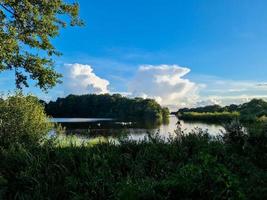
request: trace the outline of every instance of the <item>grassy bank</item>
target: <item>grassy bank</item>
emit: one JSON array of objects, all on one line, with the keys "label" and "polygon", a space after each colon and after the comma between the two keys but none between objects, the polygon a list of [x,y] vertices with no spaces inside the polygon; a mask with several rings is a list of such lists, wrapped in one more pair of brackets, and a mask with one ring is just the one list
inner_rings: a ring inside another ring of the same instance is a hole
[{"label": "grassy bank", "polygon": [[119,146],[108,142],[96,144],[78,144],[72,143],[61,145],[54,141],[48,141],[40,145],[25,148],[19,145],[12,145],[7,148],[1,147],[0,152],[0,198],[5,199],[178,199],[265,199],[267,195],[267,158],[266,154],[267,140],[266,134],[245,135],[237,128],[231,127],[232,132],[228,132],[224,138],[212,138],[206,133],[194,133],[173,138],[167,143],[156,137],[152,137],[148,140],[143,142],[121,141]]},{"label": "grassy bank", "polygon": [[221,107],[223,106],[217,105],[210,105],[202,107],[190,108],[182,108],[177,111],[176,114],[180,115],[182,119],[189,120],[199,120],[207,122],[216,122],[217,120],[221,122],[226,122],[223,120],[232,120],[234,117],[234,120],[237,116],[241,122],[247,123],[262,122],[267,122],[267,102],[261,99],[252,99],[252,100],[246,103],[238,105],[234,105],[234,104],[227,106]]},{"label": "grassy bank", "polygon": [[214,122],[229,122],[240,117],[240,114],[237,112],[202,112],[204,113],[198,112],[184,112],[178,114],[179,119],[191,121],[197,121]]}]

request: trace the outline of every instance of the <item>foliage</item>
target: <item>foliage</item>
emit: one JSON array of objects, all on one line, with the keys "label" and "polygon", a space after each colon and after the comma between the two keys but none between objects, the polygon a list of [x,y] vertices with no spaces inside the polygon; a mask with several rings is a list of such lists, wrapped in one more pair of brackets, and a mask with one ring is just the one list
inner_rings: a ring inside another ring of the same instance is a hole
[{"label": "foliage", "polygon": [[10,96],[6,99],[0,101],[0,144],[4,146],[6,144],[18,143],[22,143],[26,145],[29,145],[37,143],[52,129],[52,124],[50,124],[46,115],[44,111],[44,107],[40,104],[37,98],[33,96],[24,96],[18,93],[13,96]]},{"label": "foliage", "polygon": [[213,122],[229,122],[237,118],[239,118],[239,113],[237,112],[206,112],[202,113],[194,112],[185,112],[180,115],[179,114],[179,119],[186,120],[206,121]]},{"label": "foliage", "polygon": [[39,87],[45,90],[53,86],[58,82],[61,75],[54,71],[53,66],[52,57],[59,54],[55,49],[51,42],[51,39],[59,35],[59,29],[66,26],[68,24],[63,20],[66,15],[70,17],[70,25],[73,26],[82,24],[78,17],[78,4],[76,3],[72,4],[66,3],[62,0],[43,0],[39,1],[31,0],[22,0],[18,1],[12,0],[0,0],[0,71],[9,70],[15,70],[17,88],[28,85],[27,79],[29,78],[36,80]]},{"label": "foliage", "polygon": [[254,99],[249,102],[241,105],[240,104],[239,111],[241,116],[241,120],[246,121],[254,121],[261,117],[265,115],[267,116],[267,102],[264,101],[260,99]]},{"label": "foliage", "polygon": [[182,108],[178,110],[179,113],[188,112],[194,112],[203,113],[208,112],[206,113],[211,112],[222,112],[225,110],[219,105],[208,105],[208,106],[193,108]]},{"label": "foliage", "polygon": [[169,118],[169,112],[168,108],[164,108],[159,105],[155,100],[151,99],[134,98],[134,99],[123,97],[118,94],[111,95],[107,94],[100,95],[92,94],[86,95],[70,95],[64,98],[59,98],[54,102],[49,102],[46,106],[46,112],[50,115],[54,117],[105,117],[125,119],[130,119],[143,121],[146,120],[156,120],[161,122]]},{"label": "foliage", "polygon": [[[126,199],[249,199],[267,199],[267,174],[266,170],[267,164],[267,139],[266,130],[263,126],[262,131],[244,133],[237,123],[228,126],[234,129],[227,129],[223,138],[213,138],[203,131],[196,132],[186,135],[180,133],[178,136],[165,141],[157,136],[151,136],[145,141],[140,142],[121,140],[119,145],[105,141],[106,142],[93,145],[82,144],[78,146],[73,143],[69,145],[60,145],[50,140],[36,148],[19,148],[14,144],[8,148],[0,148],[0,198],[7,199]],[[238,137],[243,138],[242,143],[236,142],[236,132],[240,133]]]},{"label": "foliage", "polygon": [[[179,109],[177,113],[181,118],[193,120],[198,120],[202,117],[201,121],[202,120],[212,120],[212,118],[207,117],[213,115],[214,118],[218,118],[223,117],[219,120],[221,121],[225,120],[224,119],[223,115],[226,113],[236,113],[234,114],[240,113],[238,117],[243,122],[254,122],[258,120],[259,121],[267,121],[267,102],[261,99],[254,99],[250,101],[250,102],[239,105],[235,105],[233,104],[228,106],[222,107],[218,105],[214,105],[201,107],[193,108],[185,108]],[[232,118],[231,117],[229,116],[231,120]],[[204,117],[206,116],[207,118]]]}]

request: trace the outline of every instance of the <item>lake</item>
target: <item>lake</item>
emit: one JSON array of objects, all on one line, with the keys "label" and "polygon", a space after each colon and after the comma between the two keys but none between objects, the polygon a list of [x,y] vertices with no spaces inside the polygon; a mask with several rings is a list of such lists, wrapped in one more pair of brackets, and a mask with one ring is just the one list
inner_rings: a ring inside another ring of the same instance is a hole
[{"label": "lake", "polygon": [[[145,138],[148,133],[154,133],[158,132],[161,137],[167,138],[171,135],[174,135],[174,131],[177,127],[178,118],[174,115],[170,115],[169,124],[154,124],[150,122],[142,123],[130,122],[126,122],[113,119],[109,118],[53,118],[52,121],[53,122],[61,123],[66,129],[66,134],[73,134],[84,139],[90,139],[95,138],[101,136],[113,139],[121,136],[125,136],[133,140],[141,140]],[[223,127],[217,124],[210,124],[198,122],[187,122],[180,120],[181,128],[185,133],[187,133],[197,128],[201,129],[206,130],[212,135],[216,135],[220,134],[223,129]]]}]

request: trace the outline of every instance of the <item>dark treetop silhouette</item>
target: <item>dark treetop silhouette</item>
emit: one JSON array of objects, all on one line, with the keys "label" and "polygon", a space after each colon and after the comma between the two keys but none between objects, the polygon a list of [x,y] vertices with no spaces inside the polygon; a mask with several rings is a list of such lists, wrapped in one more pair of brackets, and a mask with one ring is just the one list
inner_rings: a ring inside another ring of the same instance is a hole
[{"label": "dark treetop silhouette", "polygon": [[156,120],[163,121],[168,119],[169,113],[168,108],[161,107],[155,100],[151,99],[134,98],[134,99],[124,97],[119,94],[115,94],[111,95],[107,94],[99,95],[91,94],[86,95],[70,95],[65,98],[59,98],[54,102],[49,102],[46,106],[46,112],[50,115],[54,117],[108,117],[124,119],[145,120]]}]

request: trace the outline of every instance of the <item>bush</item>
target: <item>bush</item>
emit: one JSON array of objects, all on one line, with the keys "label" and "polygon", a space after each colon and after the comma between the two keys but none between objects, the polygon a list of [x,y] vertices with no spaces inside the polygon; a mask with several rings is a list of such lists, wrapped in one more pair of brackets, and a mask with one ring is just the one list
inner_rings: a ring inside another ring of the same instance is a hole
[{"label": "bush", "polygon": [[40,142],[42,138],[47,135],[50,130],[52,130],[52,125],[49,121],[45,113],[42,105],[41,105],[36,97],[30,95],[24,96],[20,93],[16,93],[15,95],[11,96],[4,100],[0,100],[0,145],[3,146],[11,144],[18,143],[25,145],[30,145],[35,144]]}]

